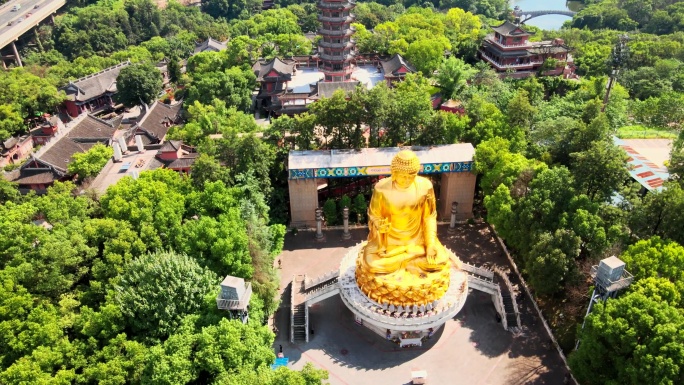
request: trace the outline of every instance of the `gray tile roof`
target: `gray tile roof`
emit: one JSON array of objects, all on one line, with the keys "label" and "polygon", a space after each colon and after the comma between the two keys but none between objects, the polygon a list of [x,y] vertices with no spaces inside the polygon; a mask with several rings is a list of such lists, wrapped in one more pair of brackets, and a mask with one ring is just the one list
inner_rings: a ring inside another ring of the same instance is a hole
[{"label": "gray tile roof", "polygon": [[76,80],[61,88],[66,93],[67,99],[74,101],[86,101],[100,96],[108,92],[113,93],[117,93],[116,78],[122,69],[131,64],[129,60],[115,66],[108,68],[96,73]]},{"label": "gray tile roof", "polygon": [[73,154],[87,151],[87,148],[67,137],[63,137],[51,147],[46,152],[40,156],[40,161],[41,161],[55,167],[59,171],[66,172],[68,164],[72,162],[72,156]]},{"label": "gray tile roof", "polygon": [[55,181],[59,179],[62,175],[55,173],[52,169],[48,171],[42,170],[37,170],[25,169],[27,170],[22,170],[16,179],[11,181],[20,185],[43,184],[47,184]]},{"label": "gray tile roof", "polygon": [[210,37],[209,38],[195,47],[194,54],[202,52],[210,51],[217,52],[227,49],[227,39],[225,42],[221,42]]},{"label": "gray tile roof", "polygon": [[186,156],[176,159],[169,163],[166,167],[172,169],[184,168],[191,167],[194,163],[196,159],[196,157]]},{"label": "gray tile roof", "polygon": [[112,138],[112,137],[121,124],[122,117],[120,116],[110,121],[106,121],[95,117],[91,115],[88,115],[73,128],[72,127],[71,131],[66,135],[73,140],[81,142],[86,141],[106,141]]},{"label": "gray tile roof", "polygon": [[[179,114],[183,104],[180,101],[173,105],[169,105],[156,101],[154,103],[143,117],[138,123],[138,128],[147,133],[152,141],[161,141],[166,135],[170,127],[176,123]],[[165,121],[171,123],[169,126],[165,125]]]},{"label": "gray tile roof", "polygon": [[159,152],[165,152],[176,151],[181,148],[183,142],[180,140],[170,140],[165,142],[159,150]]},{"label": "gray tile roof", "polygon": [[391,74],[395,76],[400,75],[395,72],[404,67],[411,73],[417,72],[415,68],[399,54],[396,54],[389,59],[381,62],[383,69],[385,75]]},{"label": "gray tile roof", "polygon": [[257,81],[263,81],[265,76],[273,70],[277,72],[282,76],[289,80],[292,76],[295,64],[294,60],[288,60],[284,61],[278,58],[275,58],[269,61],[258,61],[253,67],[254,72],[257,76]]},{"label": "gray tile roof", "polygon": [[498,26],[491,28],[495,31],[502,35],[509,36],[516,36],[531,35],[521,27],[512,23],[509,21],[505,21],[504,23]]},{"label": "gray tile roof", "polygon": [[318,83],[318,96],[321,97],[332,97],[332,96],[336,90],[341,89],[346,93],[353,91],[360,83],[359,81],[337,82],[324,82],[322,81]]}]

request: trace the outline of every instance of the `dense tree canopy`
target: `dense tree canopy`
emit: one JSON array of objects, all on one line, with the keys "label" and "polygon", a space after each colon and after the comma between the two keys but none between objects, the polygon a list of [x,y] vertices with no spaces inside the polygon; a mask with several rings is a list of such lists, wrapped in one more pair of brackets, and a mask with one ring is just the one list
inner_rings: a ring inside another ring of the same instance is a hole
[{"label": "dense tree canopy", "polygon": [[158,69],[149,64],[133,64],[122,69],[117,78],[117,92],[116,97],[120,102],[129,107],[133,107],[142,103],[150,105],[155,101],[162,87],[162,76]]},{"label": "dense tree canopy", "polygon": [[118,306],[133,334],[155,338],[164,338],[176,331],[185,316],[196,313],[203,305],[206,295],[215,291],[216,276],[210,270],[201,268],[196,261],[185,255],[168,252],[157,252],[143,255],[130,263],[117,279],[109,300]]}]

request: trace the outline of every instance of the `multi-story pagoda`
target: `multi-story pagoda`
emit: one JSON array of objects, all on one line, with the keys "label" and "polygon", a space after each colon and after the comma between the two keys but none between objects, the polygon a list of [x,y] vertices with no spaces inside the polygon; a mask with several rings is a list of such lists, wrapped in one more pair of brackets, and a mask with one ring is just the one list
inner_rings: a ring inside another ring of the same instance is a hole
[{"label": "multi-story pagoda", "polygon": [[351,63],[355,54],[355,43],[351,38],[356,30],[350,24],[354,21],[355,17],[350,11],[356,6],[355,0],[320,0],[318,4],[319,13],[318,20],[323,24],[318,31],[321,38],[319,42],[319,57],[322,64],[320,68],[325,75],[324,81],[328,82],[351,81],[352,67]]},{"label": "multi-story pagoda", "polygon": [[498,26],[492,27],[493,33],[486,36],[478,53],[479,57],[490,64],[495,70],[504,76],[510,76],[518,78],[534,75],[544,64],[547,59],[555,59],[556,63],[555,68],[547,68],[543,74],[555,76],[562,75],[567,78],[574,76],[574,66],[573,59],[570,53],[570,49],[562,39],[557,38],[551,41],[530,42],[528,38],[532,35],[519,25],[506,21]]}]

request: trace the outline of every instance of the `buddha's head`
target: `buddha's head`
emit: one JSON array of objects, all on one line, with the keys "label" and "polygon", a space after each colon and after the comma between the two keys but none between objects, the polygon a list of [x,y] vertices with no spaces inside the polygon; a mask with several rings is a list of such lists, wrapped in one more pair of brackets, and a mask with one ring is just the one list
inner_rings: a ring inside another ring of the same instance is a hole
[{"label": "buddha's head", "polygon": [[399,188],[408,188],[413,182],[420,168],[420,161],[414,152],[409,150],[402,150],[392,159],[391,166],[391,173],[392,179]]}]

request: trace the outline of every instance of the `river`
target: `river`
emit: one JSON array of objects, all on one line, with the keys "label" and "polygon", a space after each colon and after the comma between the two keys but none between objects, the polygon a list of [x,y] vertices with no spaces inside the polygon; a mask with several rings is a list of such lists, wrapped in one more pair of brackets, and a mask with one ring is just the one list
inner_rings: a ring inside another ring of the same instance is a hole
[{"label": "river", "polygon": [[[577,11],[581,8],[582,4],[578,1],[554,0],[510,0],[511,8],[518,6],[524,11],[551,10],[568,10]],[[552,29],[558,29],[562,26],[564,22],[571,19],[570,17],[561,15],[546,15],[531,19],[526,24],[549,30]]]}]

